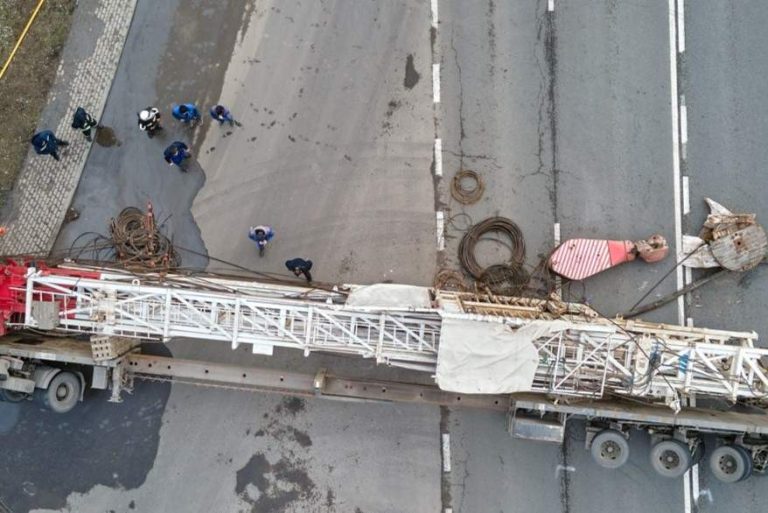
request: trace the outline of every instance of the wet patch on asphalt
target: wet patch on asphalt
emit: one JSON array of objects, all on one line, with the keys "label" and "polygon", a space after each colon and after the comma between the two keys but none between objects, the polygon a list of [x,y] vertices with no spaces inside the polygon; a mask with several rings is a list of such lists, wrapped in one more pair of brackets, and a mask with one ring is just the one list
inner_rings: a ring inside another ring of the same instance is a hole
[{"label": "wet patch on asphalt", "polygon": [[[19,403],[0,403],[0,418],[16,418],[14,425],[6,425],[0,436],[0,441],[6,449],[0,467],[0,498],[7,508],[16,513],[37,509],[60,509],[66,507],[68,496],[73,493],[85,493],[97,485],[123,489],[135,489],[142,485],[153,465],[157,453],[162,417],[170,391],[170,384],[136,381],[134,394],[123,394],[123,403],[117,404],[108,402],[110,391],[87,391],[84,401],[68,414],[55,414],[30,401]],[[152,352],[156,354],[170,354],[165,347],[155,343]]]},{"label": "wet patch on asphalt", "polygon": [[[259,451],[253,454],[245,465],[236,472],[235,494],[255,513],[282,512],[290,507],[299,508],[306,505],[317,504],[334,504],[335,498],[333,491],[329,489],[323,494],[309,475],[309,466],[306,457],[307,449],[313,445],[309,435],[295,426],[293,418],[306,409],[305,400],[295,397],[285,397],[274,409],[272,413],[264,413],[264,419],[270,419],[265,427],[254,432],[254,438],[268,437],[277,443],[267,445],[276,452],[265,452]],[[248,437],[251,433],[249,428],[245,433]]]},{"label": "wet patch on asphalt", "polygon": [[[218,102],[223,86],[225,68],[210,63],[227,63],[237,42],[237,34],[245,34],[256,0],[200,0],[195,8],[178,8],[171,23],[172,29],[169,40],[175,42],[166,49],[155,84],[161,106],[184,101],[195,101],[205,116],[209,106]],[[196,128],[195,133],[185,137],[191,138],[193,152],[199,152],[207,130],[219,128],[212,123],[203,123]],[[216,27],[217,36],[213,40],[210,36],[211,27]]]},{"label": "wet patch on asphalt", "polygon": [[118,139],[114,131],[111,127],[102,126],[97,128],[95,132],[94,142],[99,145],[104,147],[119,146],[123,143]]},{"label": "wet patch on asphalt", "polygon": [[240,498],[252,507],[251,512],[256,513],[285,511],[286,507],[298,502],[310,502],[316,500],[318,494],[315,484],[302,466],[305,462],[296,458],[283,458],[271,464],[263,453],[255,453],[247,464],[236,473],[236,480],[235,491]]}]

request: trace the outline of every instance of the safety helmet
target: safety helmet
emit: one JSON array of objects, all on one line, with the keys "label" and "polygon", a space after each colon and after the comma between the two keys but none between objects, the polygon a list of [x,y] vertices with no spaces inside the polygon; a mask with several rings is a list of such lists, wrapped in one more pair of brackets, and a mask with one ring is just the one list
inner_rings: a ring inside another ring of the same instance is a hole
[{"label": "safety helmet", "polygon": [[147,109],[143,110],[139,113],[139,119],[142,121],[148,121],[152,119],[152,113]]}]

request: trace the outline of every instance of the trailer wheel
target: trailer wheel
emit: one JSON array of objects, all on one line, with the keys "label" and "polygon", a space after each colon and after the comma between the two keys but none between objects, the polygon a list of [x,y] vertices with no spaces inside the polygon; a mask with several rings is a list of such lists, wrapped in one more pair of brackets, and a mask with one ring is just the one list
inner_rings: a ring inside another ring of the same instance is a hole
[{"label": "trailer wheel", "polygon": [[751,475],[753,468],[751,455],[747,450],[740,446],[734,445],[723,445],[712,452],[709,462],[710,469],[715,477],[722,482],[732,483],[747,479]]},{"label": "trailer wheel", "polygon": [[47,389],[39,389],[35,391],[36,395],[45,407],[57,413],[66,413],[72,410],[76,405],[79,399],[81,390],[81,384],[78,376],[70,372],[62,371],[55,375],[48,385]]},{"label": "trailer wheel", "polygon": [[21,402],[27,398],[27,394],[23,392],[4,389],[0,389],[0,400],[13,403],[17,402]]},{"label": "trailer wheel", "polygon": [[615,469],[620,467],[626,463],[629,457],[629,445],[627,440],[623,434],[617,430],[607,429],[596,434],[592,441],[591,448],[591,453],[593,458],[598,465],[604,468]]},{"label": "trailer wheel", "polygon": [[657,473],[665,477],[674,478],[682,476],[692,464],[692,454],[688,446],[680,441],[673,439],[667,439],[659,442],[652,447],[650,454],[650,461],[653,468]]}]

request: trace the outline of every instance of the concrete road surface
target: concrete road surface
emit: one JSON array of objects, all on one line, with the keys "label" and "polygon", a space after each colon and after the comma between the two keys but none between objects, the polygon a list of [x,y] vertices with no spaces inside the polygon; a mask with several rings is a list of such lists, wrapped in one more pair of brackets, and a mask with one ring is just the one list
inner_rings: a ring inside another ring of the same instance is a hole
[{"label": "concrete road surface", "polygon": [[[284,262],[294,256],[313,259],[315,279],[332,282],[405,282],[425,285],[431,283],[435,265],[434,196],[430,167],[432,160],[432,126],[430,44],[428,27],[429,5],[423,2],[394,1],[388,2],[264,2],[247,14],[224,75],[220,101],[231,108],[242,127],[209,126],[202,138],[198,160],[208,179],[191,209],[210,253],[245,266],[285,274]],[[249,226],[269,224],[277,234],[263,258],[258,258],[254,245],[246,236]]]}]

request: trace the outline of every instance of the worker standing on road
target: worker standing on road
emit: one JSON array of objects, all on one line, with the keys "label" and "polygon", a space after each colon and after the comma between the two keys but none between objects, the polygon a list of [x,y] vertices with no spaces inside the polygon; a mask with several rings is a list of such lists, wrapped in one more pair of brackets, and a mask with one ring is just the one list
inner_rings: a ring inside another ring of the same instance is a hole
[{"label": "worker standing on road", "polygon": [[52,131],[48,130],[44,130],[35,134],[31,139],[31,143],[38,155],[51,155],[55,160],[59,161],[58,150],[58,146],[66,146],[70,143],[68,141],[58,139]]},{"label": "worker standing on road", "polygon": [[256,243],[259,249],[259,255],[263,256],[266,245],[274,236],[274,231],[270,226],[260,225],[259,226],[251,227],[249,229],[248,237]]},{"label": "worker standing on road", "polygon": [[164,158],[169,165],[175,165],[185,172],[187,171],[185,161],[192,155],[188,150],[188,146],[184,142],[178,141],[174,141],[164,150]]},{"label": "worker standing on road", "polygon": [[222,105],[216,105],[210,109],[210,114],[213,119],[219,122],[220,126],[227,122],[232,126],[235,126],[235,121],[231,113],[227,108]]},{"label": "worker standing on road", "polygon": [[83,133],[87,141],[92,141],[91,134],[91,130],[98,125],[97,121],[86,111],[82,107],[78,107],[73,115],[72,128],[81,130]]},{"label": "worker standing on road", "polygon": [[181,122],[189,124],[192,126],[196,125],[201,119],[200,113],[196,106],[192,103],[185,103],[187,104],[173,105],[172,112],[173,117]]},{"label": "worker standing on road", "polygon": [[141,131],[146,131],[149,137],[152,138],[154,133],[162,129],[160,122],[161,115],[159,109],[149,106],[138,113],[138,125]]},{"label": "worker standing on road", "polygon": [[305,260],[301,258],[295,258],[285,262],[286,267],[296,275],[297,277],[303,274],[308,282],[312,282],[312,277],[310,271],[313,265],[311,260]]}]

